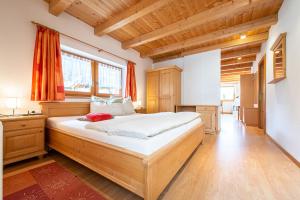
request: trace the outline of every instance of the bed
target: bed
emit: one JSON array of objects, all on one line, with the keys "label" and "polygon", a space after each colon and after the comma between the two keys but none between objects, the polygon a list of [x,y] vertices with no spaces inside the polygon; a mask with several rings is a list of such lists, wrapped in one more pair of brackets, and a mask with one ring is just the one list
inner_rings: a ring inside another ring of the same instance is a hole
[{"label": "bed", "polygon": [[50,118],[47,129],[47,145],[51,148],[65,155],[107,178],[147,200],[153,200],[158,198],[160,194],[194,151],[202,142],[204,137],[204,125],[200,122],[195,122],[183,125],[187,127],[179,127],[166,134],[161,134],[146,142],[140,139],[136,139],[119,136],[112,137],[102,134],[100,140],[94,130],[83,131],[84,122],[75,123],[76,117],[89,113],[90,106],[88,102],[41,102],[43,114]]}]

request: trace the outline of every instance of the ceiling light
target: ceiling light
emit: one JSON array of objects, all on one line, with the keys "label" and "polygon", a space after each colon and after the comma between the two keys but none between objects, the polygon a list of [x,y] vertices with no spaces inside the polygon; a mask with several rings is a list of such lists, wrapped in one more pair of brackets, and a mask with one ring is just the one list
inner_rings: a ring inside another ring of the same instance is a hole
[{"label": "ceiling light", "polygon": [[239,60],[240,60],[243,58],[241,57],[236,58]]},{"label": "ceiling light", "polygon": [[241,34],[240,37],[240,39],[245,39],[247,36],[245,34]]}]

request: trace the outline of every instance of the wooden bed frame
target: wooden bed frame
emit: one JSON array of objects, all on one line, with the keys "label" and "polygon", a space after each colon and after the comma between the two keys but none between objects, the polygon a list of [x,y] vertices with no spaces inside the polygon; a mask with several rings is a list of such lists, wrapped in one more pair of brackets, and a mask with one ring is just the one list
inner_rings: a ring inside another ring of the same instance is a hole
[{"label": "wooden bed frame", "polygon": [[[147,156],[118,147],[93,140],[72,135],[57,129],[47,129],[47,142],[48,146],[78,162],[83,165],[107,178],[147,200],[154,200],[158,198],[161,193],[198,146],[202,143],[204,136],[204,125],[200,124],[199,126],[195,127],[183,135],[149,156]],[[89,113],[90,107],[88,102],[41,102],[42,113],[48,117],[61,116],[84,115]]]}]

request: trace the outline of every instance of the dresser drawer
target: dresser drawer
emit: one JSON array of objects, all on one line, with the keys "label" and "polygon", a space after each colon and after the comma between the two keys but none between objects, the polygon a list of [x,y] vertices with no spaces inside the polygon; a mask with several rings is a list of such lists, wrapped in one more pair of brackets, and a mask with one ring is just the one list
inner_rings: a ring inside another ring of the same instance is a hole
[{"label": "dresser drawer", "polygon": [[45,123],[45,120],[43,119],[31,119],[33,120],[28,120],[12,121],[8,121],[3,123],[4,129],[4,131],[20,130],[22,129],[39,128],[43,128]]},{"label": "dresser drawer", "polygon": [[43,151],[44,149],[44,129],[42,128],[35,128],[31,129],[22,130],[10,131],[6,131],[4,135],[4,159],[7,159],[15,157],[20,156],[39,151]]}]

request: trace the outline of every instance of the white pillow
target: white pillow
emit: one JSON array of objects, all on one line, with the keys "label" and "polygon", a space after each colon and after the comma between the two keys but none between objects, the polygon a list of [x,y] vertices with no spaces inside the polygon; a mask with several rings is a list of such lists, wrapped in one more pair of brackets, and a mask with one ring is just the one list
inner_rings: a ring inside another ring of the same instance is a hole
[{"label": "white pillow", "polygon": [[122,105],[124,113],[124,115],[127,115],[135,113],[135,110],[133,104],[131,100],[124,102]]},{"label": "white pillow", "polygon": [[90,105],[90,112],[93,113],[106,113],[110,114],[114,116],[120,115],[124,115],[123,107],[122,103],[106,104],[105,104],[98,102],[91,102]]},{"label": "white pillow", "polygon": [[91,102],[99,102],[103,104],[108,104],[109,100],[110,99],[95,96],[92,96],[91,98]]}]

